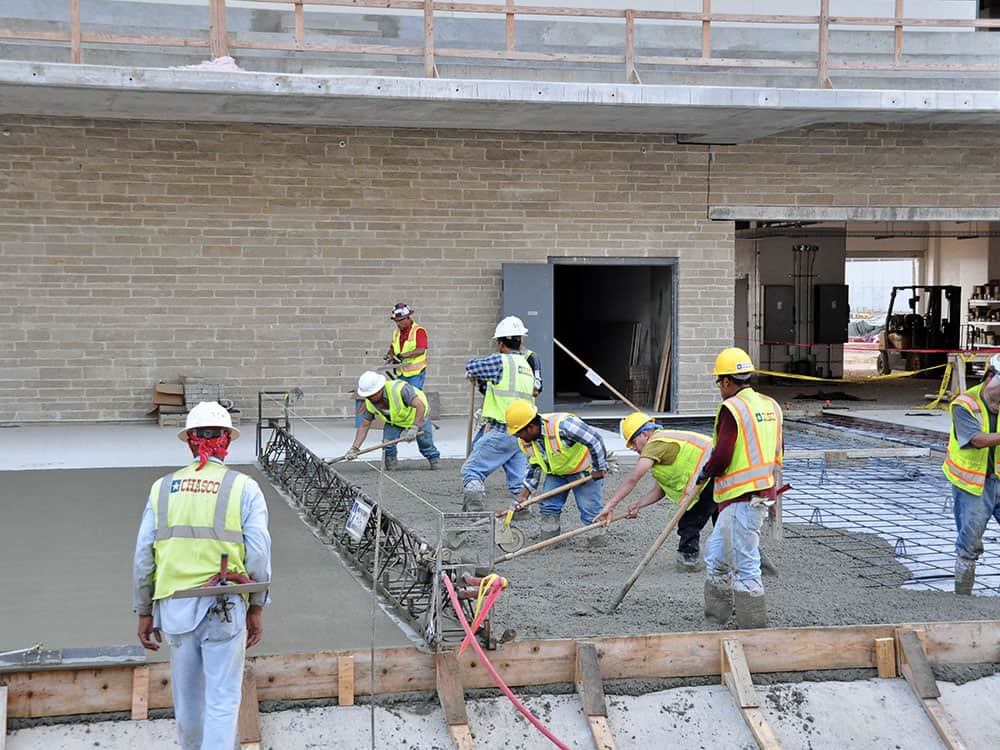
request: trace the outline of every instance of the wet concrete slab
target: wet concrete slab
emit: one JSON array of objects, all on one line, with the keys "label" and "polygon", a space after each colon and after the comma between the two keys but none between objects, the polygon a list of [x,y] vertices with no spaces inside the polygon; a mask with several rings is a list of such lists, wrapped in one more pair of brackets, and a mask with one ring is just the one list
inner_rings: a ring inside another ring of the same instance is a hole
[{"label": "wet concrete slab", "polygon": [[[9,471],[0,473],[0,602],[0,652],[43,643],[46,648],[87,647],[135,644],[136,617],[131,613],[131,566],[135,537],[150,484],[175,466],[141,468]],[[263,642],[254,652],[264,654],[366,648],[372,644],[372,597],[328,547],[320,543],[264,476],[253,466],[233,466],[257,479],[267,497],[273,546],[273,604],[265,610]],[[389,647],[413,643],[381,607],[374,614],[375,645]],[[183,449],[174,438],[173,450]],[[164,658],[165,648],[153,658]]]}]

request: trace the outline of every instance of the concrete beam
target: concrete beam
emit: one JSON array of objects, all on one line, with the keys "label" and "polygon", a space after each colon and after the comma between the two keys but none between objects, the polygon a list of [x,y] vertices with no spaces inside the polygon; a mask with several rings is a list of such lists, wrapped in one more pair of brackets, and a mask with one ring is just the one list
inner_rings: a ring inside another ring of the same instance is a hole
[{"label": "concrete beam", "polygon": [[529,131],[617,132],[687,134],[687,140],[702,143],[736,143],[820,123],[867,123],[1000,124],[1000,91],[885,91],[617,84],[408,78],[398,77],[301,75],[0,61],[0,114],[11,114],[218,122],[240,121],[360,126],[450,128]]},{"label": "concrete beam", "polygon": [[922,206],[913,207],[873,206],[709,206],[708,219],[717,220],[744,221],[844,221],[887,222],[898,221],[941,222],[948,221],[957,222],[1000,221],[1000,206],[969,208]]}]

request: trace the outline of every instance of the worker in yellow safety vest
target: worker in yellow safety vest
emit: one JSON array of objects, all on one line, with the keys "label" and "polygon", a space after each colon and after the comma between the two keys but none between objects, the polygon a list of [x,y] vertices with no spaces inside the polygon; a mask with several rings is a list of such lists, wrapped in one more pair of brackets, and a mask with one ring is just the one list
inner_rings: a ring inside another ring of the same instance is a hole
[{"label": "worker in yellow safety vest", "polygon": [[658,502],[665,497],[675,505],[686,495],[692,498],[678,525],[679,544],[677,555],[677,571],[682,572],[695,572],[700,569],[700,533],[709,520],[715,515],[716,506],[713,493],[714,483],[710,481],[699,486],[697,478],[711,451],[713,438],[696,432],[667,429],[659,425],[649,416],[641,412],[634,412],[623,419],[620,426],[621,434],[628,448],[639,454],[639,460],[634,468],[607,502],[598,517],[600,521],[610,522],[614,508],[630,494],[647,473],[651,474],[656,483],[654,487],[627,507],[628,517],[637,518],[640,509]]},{"label": "worker in yellow safety vest", "polygon": [[465,367],[467,377],[487,383],[482,410],[482,425],[473,439],[470,453],[462,467],[463,489],[463,512],[486,510],[484,479],[501,466],[505,471],[508,490],[516,498],[521,490],[527,468],[526,458],[519,448],[516,439],[506,430],[506,409],[515,401],[521,399],[534,403],[535,378],[532,368],[520,351],[527,329],[517,320],[518,326],[512,327],[510,318],[504,318],[494,331],[497,353],[484,357],[468,360]]},{"label": "worker in yellow safety vest", "polygon": [[[540,414],[534,404],[526,400],[515,400],[507,407],[505,415],[507,432],[518,439],[518,446],[530,463],[516,502],[523,504],[538,487],[541,474],[545,475],[542,491],[547,492],[588,475],[591,480],[572,489],[582,524],[591,525],[600,510],[604,476],[608,468],[607,452],[600,434],[577,416],[567,413]],[[560,516],[569,494],[568,490],[540,502],[540,528],[542,541],[561,534]],[[588,536],[589,547],[607,546],[606,529]]]},{"label": "worker in yellow safety vest", "polygon": [[[192,408],[178,437],[187,444],[194,458],[191,464],[156,481],[151,488],[138,533],[133,564],[133,608],[138,617],[138,638],[145,649],[158,650],[164,634],[171,649],[171,687],[180,747],[184,750],[235,747],[245,651],[260,642],[262,631],[262,607],[269,602],[266,590],[247,595],[174,597],[178,592],[233,580],[267,582],[272,578],[267,506],[259,485],[251,478],[222,464],[231,442],[240,436],[226,409],[216,402],[202,402]],[[221,555],[228,555],[227,580],[220,580]]]},{"label": "worker in yellow safety vest", "polygon": [[713,372],[723,400],[716,413],[713,450],[697,478],[699,482],[714,477],[714,500],[718,509],[716,524],[706,547],[705,615],[708,622],[725,626],[734,611],[740,628],[767,627],[766,604],[761,573],[760,532],[767,508],[772,505],[777,492],[775,471],[780,468],[783,453],[782,412],[776,401],[754,390],[749,382],[755,366],[744,350],[734,347],[723,350],[716,358]]},{"label": "worker in yellow safety vest", "polygon": [[997,415],[1000,402],[1000,354],[993,354],[989,361],[983,381],[962,393],[953,400],[950,407],[951,425],[947,453],[942,469],[952,486],[953,509],[957,534],[955,548],[956,553],[954,590],[956,594],[971,595],[975,581],[976,563],[983,550],[983,537],[991,516],[1000,524],[1000,493],[997,488],[1000,471],[1000,454],[995,450],[1000,443],[1000,436],[997,432]]},{"label": "worker in yellow safety vest", "polygon": [[387,361],[397,363],[396,370],[397,377],[422,390],[425,384],[427,361],[428,339],[426,329],[412,321],[412,309],[406,303],[397,303],[391,313],[391,320],[395,321],[396,327],[388,351],[384,358]]}]

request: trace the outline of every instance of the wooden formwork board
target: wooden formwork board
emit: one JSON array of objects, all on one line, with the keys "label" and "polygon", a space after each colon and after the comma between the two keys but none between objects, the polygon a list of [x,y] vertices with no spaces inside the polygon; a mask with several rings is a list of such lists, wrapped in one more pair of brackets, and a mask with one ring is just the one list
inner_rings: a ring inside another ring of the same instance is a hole
[{"label": "wooden formwork board", "polygon": [[[703,632],[593,638],[604,680],[649,679],[721,675],[721,640],[738,636],[750,670],[755,673],[866,668],[877,668],[876,638],[894,638],[897,628],[923,631],[924,649],[930,663],[972,664],[1000,661],[1000,620],[977,621]],[[130,711],[133,704],[134,667],[112,666],[105,667],[11,672],[0,676],[9,689],[8,708],[9,716],[19,718]],[[342,651],[261,656],[248,660],[255,670],[259,700],[296,700],[337,698],[340,690],[340,658],[353,656],[355,694],[365,695],[372,691],[371,651]],[[575,683],[577,642],[570,638],[505,644],[489,657],[506,682],[513,687]],[[374,693],[381,694],[437,690],[435,656],[407,646],[375,651]],[[148,667],[148,708],[171,707],[169,664],[152,663]],[[491,688],[494,684],[476,656],[468,652],[458,659],[464,689]]]}]

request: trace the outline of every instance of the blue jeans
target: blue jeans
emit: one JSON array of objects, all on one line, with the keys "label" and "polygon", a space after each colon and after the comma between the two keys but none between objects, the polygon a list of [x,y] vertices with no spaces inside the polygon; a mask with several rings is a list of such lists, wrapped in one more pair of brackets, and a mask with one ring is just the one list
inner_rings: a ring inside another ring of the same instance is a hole
[{"label": "blue jeans", "polygon": [[423,390],[426,376],[426,369],[421,371],[421,372],[411,376],[397,375],[397,379],[401,380],[416,388]]},{"label": "blue jeans", "polygon": [[[419,427],[416,441],[420,454],[431,462],[440,458],[440,453],[434,444],[433,435],[433,425],[428,411],[425,415],[424,421]],[[383,432],[383,442],[394,440],[400,436],[404,428],[386,423]],[[383,448],[383,458],[393,458],[397,456],[397,444]]]},{"label": "blue jeans", "polygon": [[708,579],[718,586],[757,595],[763,594],[759,549],[760,533],[766,510],[752,507],[749,501],[729,504],[718,514],[712,534],[706,544],[705,553],[706,571]]},{"label": "blue jeans", "polygon": [[171,649],[171,683],[179,742],[181,750],[229,750],[237,747],[237,722],[240,703],[246,639],[246,606],[240,597],[227,597],[236,604],[230,611],[231,623],[211,610],[193,631],[179,635],[165,634],[165,638]]},{"label": "blue jeans", "polygon": [[1000,524],[1000,498],[998,498],[998,487],[1000,480],[996,476],[987,478],[983,494],[977,497],[952,485],[952,496],[957,534],[955,549],[957,558],[972,561],[977,560],[983,551],[982,539],[991,516]]},{"label": "blue jeans", "polygon": [[480,491],[485,491],[483,483],[490,474],[502,466],[506,474],[507,486],[512,495],[516,498],[520,492],[527,469],[527,458],[519,448],[515,437],[508,434],[505,426],[486,423],[479,431],[474,439],[471,452],[462,467],[463,486]]},{"label": "blue jeans", "polygon": [[[540,504],[540,511],[542,515],[559,515],[568,497],[570,491],[572,491],[579,511],[581,522],[585,525],[591,524],[602,508],[602,500],[603,478],[588,482],[544,500]],[[564,476],[546,475],[541,491],[546,492],[583,477],[583,472]]]}]

